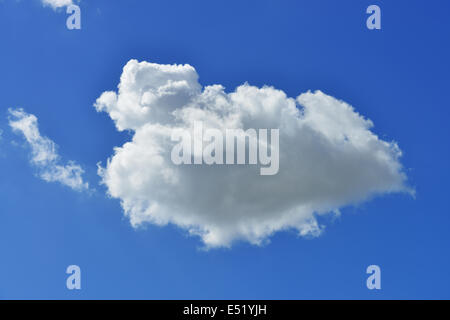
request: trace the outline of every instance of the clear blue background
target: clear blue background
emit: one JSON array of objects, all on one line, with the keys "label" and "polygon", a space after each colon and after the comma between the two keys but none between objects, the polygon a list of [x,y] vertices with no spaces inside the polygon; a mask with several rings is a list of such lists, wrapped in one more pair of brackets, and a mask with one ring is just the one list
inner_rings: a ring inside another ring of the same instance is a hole
[{"label": "clear blue background", "polygon": [[[333,299],[450,298],[449,216],[449,112],[450,2],[446,0],[394,1],[319,0],[297,1],[264,0],[234,1],[189,1],[85,0],[81,2],[82,30],[66,30],[66,12],[43,8],[39,0],[1,0],[0,6],[0,128],[4,131],[0,143],[0,298],[33,298],[220,299],[224,298],[277,299]],[[108,115],[96,113],[92,105],[102,91],[116,89],[123,65],[131,58],[160,63],[189,63],[197,69],[202,85],[221,83],[230,91],[247,80],[252,85],[273,85],[294,97],[305,91],[318,89],[353,104],[357,111],[375,122],[374,131],[384,139],[397,141],[404,152],[402,162],[417,194],[416,199],[406,195],[387,195],[358,206],[344,209],[341,219],[320,221],[327,225],[325,233],[317,239],[301,239],[293,232],[278,233],[262,248],[239,242],[231,249],[201,251],[201,242],[175,227],[150,227],[136,232],[124,217],[118,200],[108,199],[96,173],[96,163],[111,156],[113,147],[121,145],[131,137],[128,133],[117,133]],[[38,117],[41,133],[57,142],[62,159],[76,161],[86,169],[86,178],[96,190],[92,195],[78,193],[58,184],[47,183],[36,177],[22,138],[12,133],[7,124],[7,110],[11,107],[21,107]],[[82,268],[82,291],[67,291],[65,268],[75,263]],[[366,28],[366,7],[376,3],[382,8],[382,31],[371,31]],[[366,289],[366,266],[376,264],[382,268],[382,291]]]}]

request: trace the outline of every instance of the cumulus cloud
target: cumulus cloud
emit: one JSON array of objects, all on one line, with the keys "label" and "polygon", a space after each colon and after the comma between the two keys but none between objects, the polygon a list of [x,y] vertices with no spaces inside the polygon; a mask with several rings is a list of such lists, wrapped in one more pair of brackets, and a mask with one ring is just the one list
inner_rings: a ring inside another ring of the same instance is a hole
[{"label": "cumulus cloud", "polygon": [[42,3],[45,5],[51,6],[54,10],[55,9],[62,7],[68,6],[74,3],[73,2],[72,0],[42,0]]},{"label": "cumulus cloud", "polygon": [[[371,131],[373,123],[356,112],[352,106],[320,91],[302,93],[295,99],[287,96],[283,91],[267,86],[260,88],[245,83],[228,94],[222,85],[200,86],[196,69],[189,65],[165,65],[131,60],[124,66],[117,92],[111,91],[104,92],[95,103],[96,110],[106,112],[114,122],[119,131],[127,130],[133,133],[132,140],[114,149],[114,153],[104,167],[99,166],[99,173],[111,197],[120,199],[125,214],[135,228],[149,222],[158,225],[174,224],[200,237],[207,248],[228,247],[236,240],[243,240],[255,244],[263,244],[274,232],[295,228],[301,236],[318,236],[325,227],[318,223],[317,216],[337,212],[342,207],[359,203],[379,194],[397,192],[411,192],[406,183],[407,178],[399,161],[402,153],[395,142],[384,141]],[[170,138],[174,129],[191,130],[197,121],[201,121],[205,128],[225,129],[279,129],[279,171],[276,175],[261,176],[256,165],[175,165],[170,158],[172,148],[177,143]]]},{"label": "cumulus cloud", "polygon": [[60,165],[60,158],[56,150],[57,146],[53,141],[46,137],[41,136],[38,127],[38,121],[36,116],[27,113],[22,109],[9,109],[10,118],[9,123],[14,132],[23,134],[31,149],[31,163],[37,167],[40,178],[48,182],[58,182],[71,188],[77,191],[88,190],[88,183],[84,182],[82,176],[84,172],[80,166],[71,160],[65,165]]}]

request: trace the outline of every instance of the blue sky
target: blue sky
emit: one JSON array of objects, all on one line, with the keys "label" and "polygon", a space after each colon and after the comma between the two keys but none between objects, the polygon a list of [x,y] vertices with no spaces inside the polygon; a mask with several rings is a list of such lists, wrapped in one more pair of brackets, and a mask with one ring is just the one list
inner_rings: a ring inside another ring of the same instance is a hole
[{"label": "blue sky", "polygon": [[[449,179],[448,75],[450,71],[448,1],[270,1],[128,1],[81,0],[82,29],[69,31],[65,25],[67,16],[63,10],[54,11],[37,0],[2,0],[0,4],[0,71],[0,128],[3,132],[0,141],[0,298],[115,299],[406,299],[450,298],[449,217],[446,183]],[[410,185],[416,189],[416,198],[403,194],[384,195],[359,205],[344,208],[339,219],[319,218],[327,227],[320,237],[305,240],[292,231],[275,233],[267,245],[257,246],[238,241],[231,249],[201,250],[201,242],[175,226],[160,227],[151,225],[135,230],[124,216],[119,200],[108,197],[97,173],[97,163],[111,157],[113,148],[131,139],[131,133],[117,131],[108,115],[94,111],[93,105],[102,92],[116,89],[123,67],[131,58],[163,64],[186,63],[196,67],[202,85],[219,83],[231,90],[245,82],[255,86],[272,85],[292,97],[308,90],[319,90],[350,103],[360,113],[374,122],[374,132],[387,141],[396,140],[403,152],[402,162]],[[21,107],[38,118],[40,132],[54,141],[62,158],[75,161],[83,167],[93,192],[76,192],[62,185],[43,181],[29,163],[29,149],[24,146],[23,138],[13,133],[8,124],[8,108]],[[370,31],[365,26],[367,6],[376,3],[382,8],[382,30]],[[65,268],[72,264],[80,265],[82,272],[82,290],[67,291]],[[367,290],[365,269],[372,264],[380,265],[382,272],[382,290]]]}]

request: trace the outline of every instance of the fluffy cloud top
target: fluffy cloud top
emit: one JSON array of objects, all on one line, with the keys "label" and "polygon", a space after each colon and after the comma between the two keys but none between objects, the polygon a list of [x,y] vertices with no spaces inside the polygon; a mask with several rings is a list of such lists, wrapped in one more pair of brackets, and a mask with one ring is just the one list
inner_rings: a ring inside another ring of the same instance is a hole
[{"label": "fluffy cloud top", "polygon": [[48,5],[52,7],[54,9],[71,5],[73,3],[72,0],[42,0],[42,2],[44,5]]},{"label": "fluffy cloud top", "polygon": [[40,177],[46,181],[51,182],[59,182],[77,191],[87,190],[89,185],[82,180],[83,169],[73,161],[69,161],[66,165],[60,165],[60,158],[56,151],[57,147],[53,141],[46,137],[41,136],[38,127],[37,119],[33,114],[28,114],[21,109],[9,109],[10,119],[9,124],[14,132],[22,133],[31,148],[32,157],[30,162],[38,168]]},{"label": "fluffy cloud top", "polygon": [[[286,96],[284,92],[268,86],[260,88],[246,84],[237,87],[234,92],[227,93],[222,85],[200,86],[195,68],[188,65],[166,65],[130,60],[124,67],[117,92],[106,91],[96,100],[95,109],[108,113],[119,131],[128,130],[134,133],[133,139],[116,149],[104,168],[98,169],[111,197],[120,199],[125,213],[135,228],[147,222],[159,225],[174,224],[201,238],[207,247],[229,246],[236,240],[244,240],[259,245],[276,231],[295,228],[302,236],[319,235],[323,228],[317,221],[316,216],[338,211],[341,207],[358,203],[378,194],[396,192],[409,192],[399,159],[402,153],[396,143],[381,140],[371,130],[373,123],[357,113],[351,105],[318,91],[303,93],[295,99]],[[195,121],[202,121],[205,128],[227,129],[272,128],[279,129],[280,140],[279,173],[272,176],[260,176],[258,167],[253,165],[174,165],[170,157],[175,142],[171,140],[172,129],[192,130]]]}]

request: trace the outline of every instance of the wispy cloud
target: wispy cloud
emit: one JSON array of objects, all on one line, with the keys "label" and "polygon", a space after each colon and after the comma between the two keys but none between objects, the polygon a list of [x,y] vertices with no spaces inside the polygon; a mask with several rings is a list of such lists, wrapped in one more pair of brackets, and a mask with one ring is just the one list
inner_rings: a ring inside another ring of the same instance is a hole
[{"label": "wispy cloud", "polygon": [[50,182],[58,182],[71,188],[77,191],[89,190],[88,183],[83,181],[82,177],[84,170],[77,164],[73,161],[68,161],[66,165],[60,165],[60,157],[57,152],[57,146],[53,141],[46,137],[41,135],[38,128],[38,121],[36,116],[27,113],[22,109],[9,109],[10,118],[9,119],[9,124],[15,133],[22,133],[31,148],[31,162],[38,170],[39,176],[44,180]]},{"label": "wispy cloud", "polygon": [[74,2],[71,0],[42,0],[42,3],[45,5],[50,6],[54,9],[55,9],[71,5]]}]

